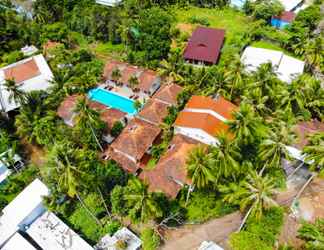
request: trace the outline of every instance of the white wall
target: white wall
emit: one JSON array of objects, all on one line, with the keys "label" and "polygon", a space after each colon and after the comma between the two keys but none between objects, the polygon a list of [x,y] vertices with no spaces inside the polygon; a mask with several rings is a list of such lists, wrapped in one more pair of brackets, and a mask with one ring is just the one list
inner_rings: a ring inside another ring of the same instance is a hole
[{"label": "white wall", "polygon": [[175,126],[174,132],[176,133],[174,134],[181,134],[188,137],[199,141],[203,143],[209,145],[216,146],[220,143],[219,142],[217,139],[206,132],[200,129],[192,128],[185,127]]}]

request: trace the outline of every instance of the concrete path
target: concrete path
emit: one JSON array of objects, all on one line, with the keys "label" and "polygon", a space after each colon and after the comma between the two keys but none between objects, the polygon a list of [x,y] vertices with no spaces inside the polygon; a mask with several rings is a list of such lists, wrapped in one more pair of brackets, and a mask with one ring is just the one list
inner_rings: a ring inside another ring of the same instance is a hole
[{"label": "concrete path", "polygon": [[175,230],[172,230],[167,236],[167,240],[165,244],[161,247],[161,250],[194,250],[198,249],[199,245],[205,240],[209,241],[213,241],[219,244],[224,246],[228,236],[233,232],[237,230],[240,225],[242,218],[241,213],[236,212],[217,219],[214,219],[206,223],[199,225],[187,225]]}]

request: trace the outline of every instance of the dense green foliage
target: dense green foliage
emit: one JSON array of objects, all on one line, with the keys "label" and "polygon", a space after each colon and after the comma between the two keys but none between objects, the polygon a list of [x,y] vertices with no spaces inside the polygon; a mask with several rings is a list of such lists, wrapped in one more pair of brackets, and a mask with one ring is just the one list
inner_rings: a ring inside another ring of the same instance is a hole
[{"label": "dense green foliage", "polygon": [[149,228],[145,228],[141,233],[142,246],[143,250],[154,250],[158,249],[158,248],[160,244],[160,237],[156,234],[154,230]]},{"label": "dense green foliage", "polygon": [[324,220],[322,219],[318,219],[312,224],[313,223],[304,222],[302,226],[298,231],[298,237],[306,241],[305,245],[305,249],[314,250],[319,250],[324,248]]}]

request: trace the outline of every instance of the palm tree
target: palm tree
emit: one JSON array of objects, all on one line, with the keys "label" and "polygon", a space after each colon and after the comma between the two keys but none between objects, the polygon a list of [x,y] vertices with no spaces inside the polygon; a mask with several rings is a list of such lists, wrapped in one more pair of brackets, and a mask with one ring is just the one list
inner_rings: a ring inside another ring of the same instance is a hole
[{"label": "palm tree", "polygon": [[231,177],[235,180],[235,178],[239,173],[239,164],[237,160],[241,158],[240,151],[239,147],[232,141],[230,141],[227,135],[223,134],[218,136],[219,145],[217,147],[213,147],[211,150],[211,154],[214,161],[214,164],[215,174],[217,177],[217,181],[219,181],[222,177],[226,178]]},{"label": "palm tree", "polygon": [[308,40],[305,46],[305,58],[307,63],[311,69],[318,68],[319,68],[321,63],[322,63],[324,55],[324,39],[320,36],[316,37],[316,38]]},{"label": "palm tree", "polygon": [[118,83],[118,82],[121,77],[121,71],[117,68],[113,70],[111,74],[111,77],[114,82]]},{"label": "palm tree", "polygon": [[212,155],[208,152],[208,148],[207,148],[203,146],[198,146],[192,150],[186,162],[187,166],[188,176],[192,181],[193,185],[199,187],[197,188],[202,188],[206,187],[209,183],[214,181],[216,180],[215,173],[214,162],[212,158]]},{"label": "palm tree", "polygon": [[281,166],[281,158],[289,159],[291,158],[286,146],[291,144],[294,138],[294,135],[290,129],[282,122],[273,124],[273,129],[269,131],[267,136],[261,143],[259,147],[259,152],[258,156],[261,161],[268,166],[277,168]]},{"label": "palm tree", "polygon": [[134,89],[139,83],[139,81],[137,77],[133,75],[129,78],[128,82],[131,88]]},{"label": "palm tree", "polygon": [[133,178],[128,181],[128,184],[125,190],[124,197],[127,203],[127,206],[130,208],[129,213],[131,220],[135,221],[139,218],[141,222],[145,222],[148,219],[154,218],[158,218],[162,216],[162,210],[160,206],[155,199],[152,193],[148,192],[148,188],[140,180]]},{"label": "palm tree", "polygon": [[306,222],[302,222],[302,226],[298,231],[298,238],[300,238],[306,241],[306,249],[316,249],[321,250],[319,249],[324,249],[324,219],[317,219],[313,224]]},{"label": "palm tree", "polygon": [[25,104],[27,97],[26,98],[26,93],[22,90],[20,88],[18,84],[12,79],[7,79],[4,84],[5,88],[9,93],[9,101],[11,102],[13,101],[21,105]]},{"label": "palm tree", "polygon": [[233,113],[233,120],[228,121],[229,129],[235,136],[236,140],[240,141],[245,145],[253,142],[260,137],[262,137],[266,134],[265,127],[262,123],[262,120],[257,115],[254,111],[252,106],[244,102],[242,102],[239,110]]},{"label": "palm tree", "polygon": [[82,130],[87,130],[85,129],[90,128],[92,136],[100,150],[103,151],[103,148],[100,143],[98,137],[98,132],[103,131],[104,127],[103,123],[100,119],[98,112],[90,108],[88,104],[87,105],[87,100],[85,96],[82,96],[78,101],[74,111],[75,112],[77,113],[76,118],[76,123],[79,128],[80,128],[82,134]]},{"label": "palm tree", "polygon": [[272,206],[276,206],[277,204],[272,198],[276,192],[275,191],[275,184],[273,179],[268,176],[263,177],[255,171],[251,171],[245,180],[238,184],[234,184],[227,186],[221,186],[219,190],[225,194],[224,201],[238,205],[239,205],[241,210],[244,211],[248,208],[250,208],[248,214],[252,213],[256,218],[260,219],[263,214],[264,209],[267,209]]},{"label": "palm tree", "polygon": [[324,135],[323,131],[318,133],[314,134],[310,137],[309,145],[305,146],[302,152],[306,154],[305,161],[305,162],[310,163],[310,166],[311,170],[318,170],[323,171],[324,167]]}]

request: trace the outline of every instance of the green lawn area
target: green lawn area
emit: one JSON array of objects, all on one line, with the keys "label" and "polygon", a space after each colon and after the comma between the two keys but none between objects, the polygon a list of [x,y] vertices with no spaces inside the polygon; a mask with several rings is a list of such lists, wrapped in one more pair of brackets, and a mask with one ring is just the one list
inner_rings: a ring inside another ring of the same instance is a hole
[{"label": "green lawn area", "polygon": [[265,41],[256,41],[251,44],[251,46],[259,48],[269,49],[279,51],[284,51],[281,47],[275,44]]},{"label": "green lawn area", "polygon": [[122,44],[113,44],[110,42],[106,43],[99,43],[94,47],[94,51],[98,56],[103,57],[115,56],[115,57],[119,55],[125,50],[125,46]]},{"label": "green lawn area", "polygon": [[234,36],[239,33],[248,29],[250,21],[248,17],[247,17],[242,13],[230,8],[226,8],[221,10],[219,9],[210,9],[204,8],[193,7],[186,9],[175,9],[175,13],[178,23],[189,23],[189,18],[193,16],[200,18],[207,18],[209,23],[209,27],[222,28],[226,30],[226,39],[229,40]]}]

